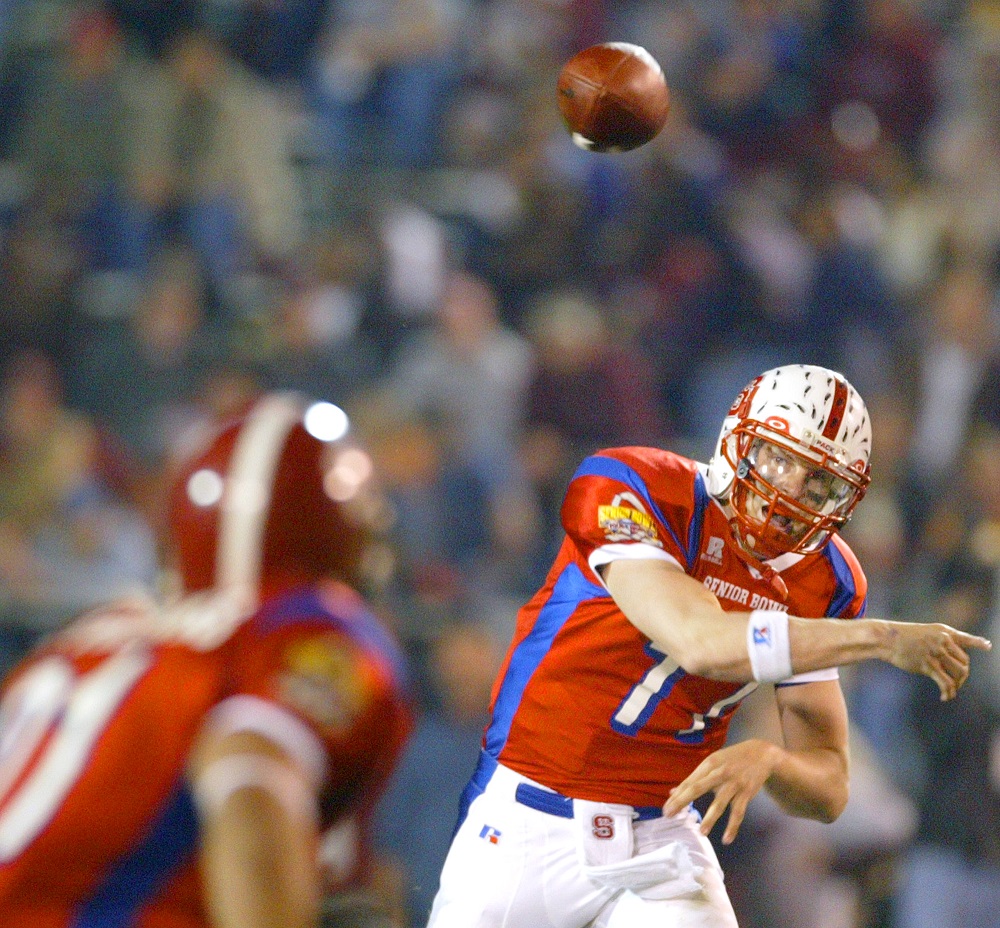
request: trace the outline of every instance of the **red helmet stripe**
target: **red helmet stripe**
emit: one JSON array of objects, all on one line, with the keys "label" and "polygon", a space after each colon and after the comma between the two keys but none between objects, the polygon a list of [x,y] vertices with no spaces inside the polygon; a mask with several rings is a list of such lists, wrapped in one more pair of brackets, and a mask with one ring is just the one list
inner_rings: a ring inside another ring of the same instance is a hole
[{"label": "red helmet stripe", "polygon": [[256,603],[261,579],[264,532],[269,511],[274,477],[288,434],[302,416],[301,404],[290,394],[273,394],[263,399],[252,411],[241,429],[231,456],[226,482],[226,490],[221,503],[221,515],[216,564],[216,576],[220,586],[248,594]]},{"label": "red helmet stripe", "polygon": [[841,377],[834,377],[834,395],[830,413],[822,433],[823,437],[829,440],[835,439],[842,423],[847,406],[848,390],[846,382]]}]

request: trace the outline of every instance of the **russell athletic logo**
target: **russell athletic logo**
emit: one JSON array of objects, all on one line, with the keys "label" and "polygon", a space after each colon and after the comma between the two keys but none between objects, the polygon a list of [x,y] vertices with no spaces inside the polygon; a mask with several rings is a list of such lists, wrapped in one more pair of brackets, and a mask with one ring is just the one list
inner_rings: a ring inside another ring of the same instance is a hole
[{"label": "russell athletic logo", "polygon": [[771,634],[771,630],[769,626],[755,626],[753,630],[753,643],[756,645],[763,645],[769,647],[772,645]]},{"label": "russell athletic logo", "polygon": [[721,565],[725,545],[722,537],[711,536],[708,541],[707,547],[701,557],[717,565]]},{"label": "russell athletic logo", "polygon": [[485,839],[490,843],[496,845],[498,843],[501,836],[501,832],[492,826],[484,825],[479,834],[479,837]]}]

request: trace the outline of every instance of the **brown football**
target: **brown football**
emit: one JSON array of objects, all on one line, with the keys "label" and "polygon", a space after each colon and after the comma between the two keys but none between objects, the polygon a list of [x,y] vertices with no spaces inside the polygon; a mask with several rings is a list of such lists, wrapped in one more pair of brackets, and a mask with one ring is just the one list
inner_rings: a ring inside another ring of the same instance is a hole
[{"label": "brown football", "polygon": [[557,97],[560,111],[576,145],[591,151],[618,152],[634,149],[652,140],[664,126],[669,111],[670,95],[662,69],[650,53],[638,45],[621,42],[609,42],[588,47],[575,55],[562,67],[557,84]]}]

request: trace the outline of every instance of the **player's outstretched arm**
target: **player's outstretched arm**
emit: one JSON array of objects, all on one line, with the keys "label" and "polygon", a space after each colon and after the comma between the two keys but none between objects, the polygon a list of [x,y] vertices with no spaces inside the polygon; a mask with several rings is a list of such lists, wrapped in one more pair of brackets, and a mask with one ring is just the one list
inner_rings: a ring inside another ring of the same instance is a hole
[{"label": "player's outstretched arm", "polygon": [[941,623],[902,622],[876,619],[844,620],[833,619],[813,620],[789,618],[789,638],[795,672],[874,659],[882,660],[908,672],[929,677],[938,685],[942,701],[954,698],[968,678],[970,669],[969,650],[989,651],[993,646],[988,639],[970,634]]},{"label": "player's outstretched arm", "polygon": [[714,679],[745,683],[753,679],[776,682],[796,674],[878,658],[907,671],[928,676],[938,685],[943,700],[953,698],[969,676],[969,649],[990,650],[991,642],[939,623],[910,623],[873,619],[848,620],[799,618],[778,612],[723,612],[715,595],[675,565],[661,560],[617,560],[605,566],[602,573],[606,586],[625,616],[645,635],[689,672]]},{"label": "player's outstretched arm", "polygon": [[314,928],[318,921],[319,891],[316,857],[318,820],[312,787],[297,763],[272,741],[254,732],[237,732],[219,736],[204,732],[188,768],[198,811],[201,839],[201,868],[206,897],[206,906],[213,928]]}]

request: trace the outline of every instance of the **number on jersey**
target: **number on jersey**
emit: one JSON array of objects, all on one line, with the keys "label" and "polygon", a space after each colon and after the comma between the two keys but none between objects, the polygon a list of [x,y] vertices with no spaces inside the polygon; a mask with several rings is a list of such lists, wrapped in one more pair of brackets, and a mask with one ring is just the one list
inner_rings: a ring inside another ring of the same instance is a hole
[{"label": "number on jersey", "polygon": [[132,648],[117,653],[86,674],[78,675],[68,659],[53,655],[31,668],[12,687],[0,705],[0,864],[20,855],[51,821],[81,775],[95,745],[123,700],[151,666],[150,654],[144,648]]},{"label": "number on jersey", "polygon": [[[658,660],[629,692],[619,706],[611,720],[611,728],[623,734],[634,736],[646,725],[661,700],[667,697],[678,680],[687,673],[668,655],[649,644],[645,649],[648,654]],[[759,685],[754,681],[747,684],[729,696],[717,702],[705,713],[693,713],[691,726],[674,734],[677,739],[686,743],[698,743],[703,740],[706,727],[721,716],[726,709],[738,703]]]}]

